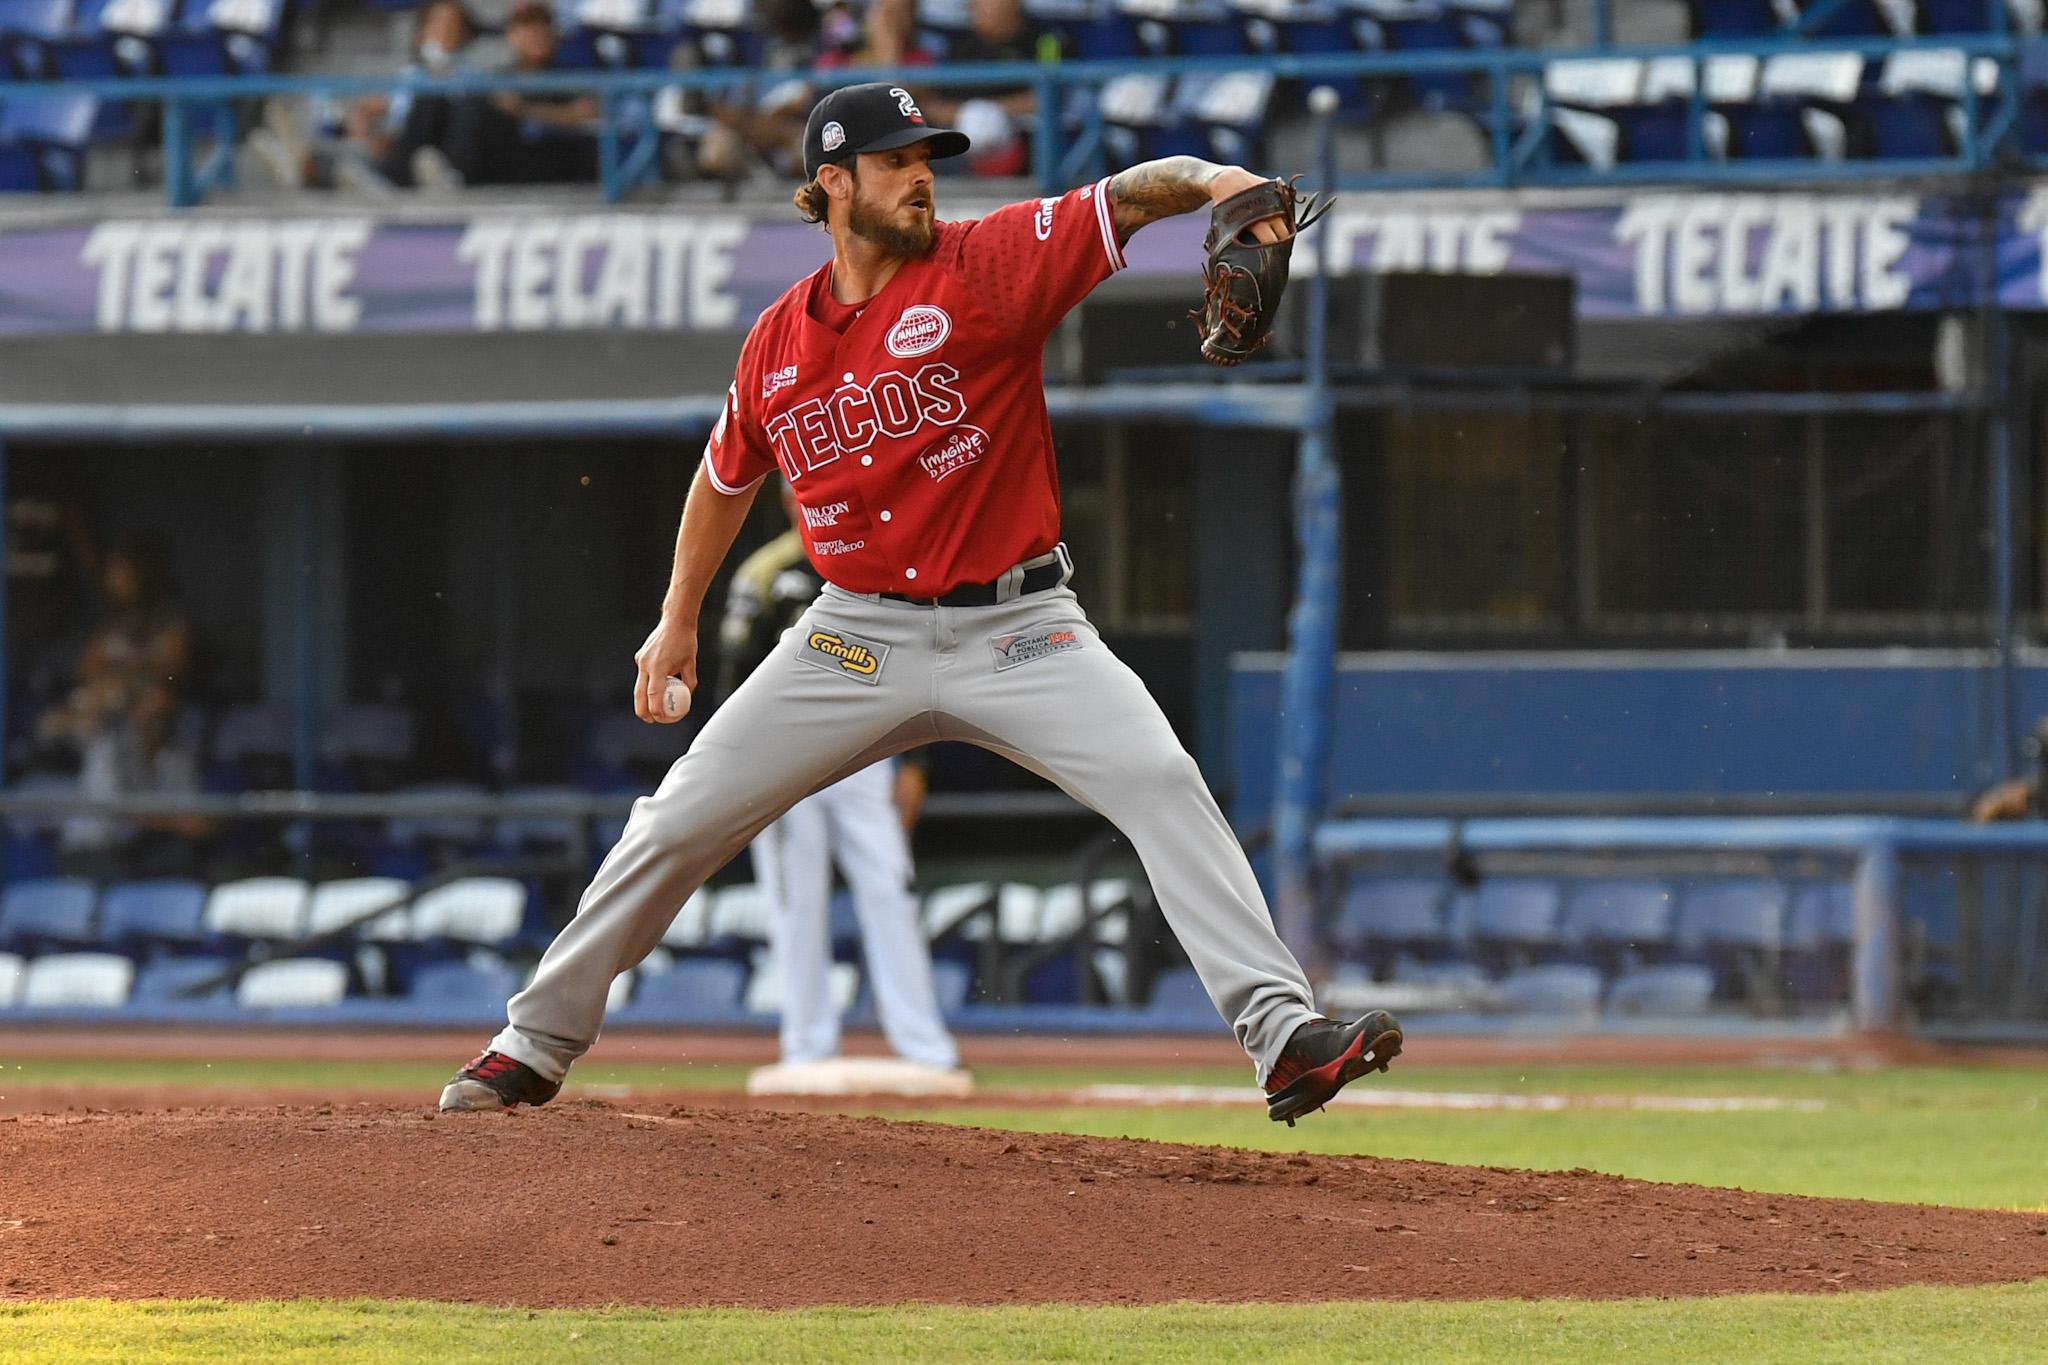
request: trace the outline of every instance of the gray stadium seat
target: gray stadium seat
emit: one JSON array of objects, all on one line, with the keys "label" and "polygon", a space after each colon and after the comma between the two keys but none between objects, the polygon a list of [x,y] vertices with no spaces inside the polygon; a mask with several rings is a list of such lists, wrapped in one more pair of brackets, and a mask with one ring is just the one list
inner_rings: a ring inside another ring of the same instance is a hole
[{"label": "gray stadium seat", "polygon": [[37,958],[29,963],[19,1002],[24,1006],[51,1008],[119,1008],[127,1002],[134,977],[134,965],[124,956],[102,953],[66,953]]},{"label": "gray stadium seat", "polygon": [[1725,949],[1775,950],[1780,946],[1787,895],[1783,884],[1761,880],[1739,880],[1711,884],[1688,891],[1682,899],[1675,940],[1686,952]]},{"label": "gray stadium seat", "polygon": [[1697,1016],[1707,1011],[1713,994],[1714,976],[1710,968],[1694,964],[1673,964],[1629,972],[1617,979],[1609,993],[1608,1004],[1610,1011],[1623,1015],[1673,1017]]},{"label": "gray stadium seat", "polygon": [[1497,984],[1497,991],[1504,1006],[1512,1010],[1534,1013],[1565,1014],[1593,1013],[1598,1009],[1602,983],[1601,973],[1590,967],[1566,964],[1522,968],[1510,973]]},{"label": "gray stadium seat", "polygon": [[663,946],[679,949],[691,949],[702,946],[707,940],[709,919],[714,897],[709,888],[701,887],[691,895],[665,930],[660,941]]},{"label": "gray stadium seat", "polygon": [[528,893],[524,882],[504,877],[470,877],[454,881],[418,896],[412,908],[412,935],[415,940],[443,939],[483,946],[497,946],[517,937],[525,915]]},{"label": "gray stadium seat", "polygon": [[339,1004],[346,994],[349,970],[343,963],[317,958],[296,958],[260,963],[245,973],[236,987],[235,1000],[238,1009],[253,1010],[326,1008]]},{"label": "gray stadium seat", "polygon": [[19,998],[26,976],[26,962],[17,955],[0,953],[0,1008],[12,1007]]},{"label": "gray stadium seat", "polygon": [[[401,879],[388,877],[365,877],[328,881],[312,888],[307,919],[307,935],[318,936],[355,924],[352,937],[365,941],[401,942],[410,937],[409,912],[403,904],[410,892],[410,884]],[[394,906],[365,924],[361,918],[380,906]]]},{"label": "gray stadium seat", "polygon": [[216,885],[208,897],[202,924],[209,933],[252,940],[285,941],[303,938],[310,891],[306,881],[285,877],[258,877]]}]

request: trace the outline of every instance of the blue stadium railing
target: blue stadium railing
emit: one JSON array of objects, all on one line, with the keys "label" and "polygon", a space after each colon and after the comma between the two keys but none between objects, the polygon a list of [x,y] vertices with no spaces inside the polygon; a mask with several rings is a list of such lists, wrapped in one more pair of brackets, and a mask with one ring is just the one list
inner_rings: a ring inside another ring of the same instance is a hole
[{"label": "blue stadium railing", "polygon": [[[2048,155],[2017,147],[2022,100],[2048,77],[2028,55],[2037,44],[2007,33],[1896,40],[1816,40],[1796,37],[1649,47],[1533,50],[1507,47],[1394,53],[1332,53],[923,67],[894,74],[920,88],[1036,88],[1032,176],[1049,191],[1105,171],[1105,119],[1098,100],[1069,101],[1071,91],[1096,90],[1122,75],[1177,77],[1254,71],[1302,86],[1357,79],[1394,82],[1416,77],[1469,75],[1479,89],[1466,110],[1489,138],[1490,164],[1470,171],[1350,173],[1339,184],[1353,189],[1482,188],[1659,183],[1783,183],[1856,178],[1967,174],[2003,167],[2048,167]],[[161,105],[165,192],[174,207],[197,203],[207,190],[233,183],[232,147],[246,100],[274,97],[350,97],[405,89],[417,94],[591,92],[601,100],[599,188],[613,202],[654,174],[662,134],[649,113],[654,96],[668,90],[716,93],[744,88],[760,76],[747,68],[726,69],[563,72],[537,76],[274,75],[0,82],[0,102],[65,94]],[[1709,154],[1705,123],[1711,111],[1703,66],[1712,57],[1851,54],[1870,62],[1913,50],[1961,53],[1971,69],[1988,60],[1999,77],[1989,94],[1965,78],[1954,101],[1962,112],[1954,155],[1907,158],[1719,160]],[[1695,64],[1684,160],[1623,163],[1605,169],[1555,160],[1550,153],[1553,105],[1542,75],[1559,61],[1685,58]],[[202,162],[195,145],[209,133],[214,146]],[[889,73],[825,73],[822,80]]]}]

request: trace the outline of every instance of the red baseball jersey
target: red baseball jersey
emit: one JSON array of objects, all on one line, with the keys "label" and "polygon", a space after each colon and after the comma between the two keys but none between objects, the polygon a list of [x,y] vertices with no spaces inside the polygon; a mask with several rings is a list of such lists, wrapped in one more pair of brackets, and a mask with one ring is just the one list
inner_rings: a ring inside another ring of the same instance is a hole
[{"label": "red baseball jersey", "polygon": [[[1016,563],[1052,550],[1061,531],[1057,472],[1043,386],[1042,351],[1051,329],[1097,284],[1124,264],[1103,181],[1058,197],[1005,206],[976,221],[938,223],[933,252],[904,264],[881,291],[853,314],[829,298],[830,264],[786,292],[760,316],[743,347],[735,381],[704,451],[709,479],[723,493],[741,493],[779,465],[801,505],[808,556],[824,579],[851,591],[938,596],[961,584],[992,581]],[[819,318],[845,322],[843,333]]]}]

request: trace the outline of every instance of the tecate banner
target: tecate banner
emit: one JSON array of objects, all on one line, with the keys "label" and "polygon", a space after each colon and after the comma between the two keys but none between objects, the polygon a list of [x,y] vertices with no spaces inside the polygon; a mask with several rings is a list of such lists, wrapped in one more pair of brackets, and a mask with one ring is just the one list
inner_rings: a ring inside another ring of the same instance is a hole
[{"label": "tecate banner", "polygon": [[[828,241],[815,228],[729,212],[496,213],[466,221],[424,223],[351,216],[262,219],[188,216],[0,229],[0,333],[421,332],[720,329],[746,326],[778,293],[828,259]],[[1349,195],[1323,223],[1339,270],[1564,273],[1577,277],[1580,313],[1594,319],[1714,317],[1926,310],[1968,306],[1988,292],[2007,308],[2048,306],[2048,184],[1982,205],[1946,196],[1887,193],[1649,192],[1602,203],[1520,208],[1511,201],[1427,201],[1408,196]],[[1193,215],[1147,228],[1127,252],[1132,272],[1188,275],[1193,296],[1204,220]],[[1297,273],[1315,269],[1314,232],[1296,257]]]}]

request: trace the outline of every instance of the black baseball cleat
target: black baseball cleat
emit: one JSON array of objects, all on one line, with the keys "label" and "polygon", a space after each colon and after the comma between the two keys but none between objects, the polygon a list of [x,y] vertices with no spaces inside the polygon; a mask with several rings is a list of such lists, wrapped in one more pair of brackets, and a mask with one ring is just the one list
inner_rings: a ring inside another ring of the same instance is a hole
[{"label": "black baseball cleat", "polygon": [[1374,1009],[1350,1025],[1321,1018],[1310,1019],[1293,1032],[1265,1082],[1271,1119],[1293,1125],[1297,1118],[1321,1108],[1349,1082],[1373,1071],[1385,1071],[1401,1050],[1402,1035],[1398,1021],[1387,1011]]},{"label": "black baseball cleat", "polygon": [[503,1053],[488,1050],[473,1060],[453,1077],[442,1093],[439,1104],[440,1111],[502,1110],[523,1104],[540,1106],[559,1094],[561,1083],[548,1081],[530,1067]]}]

